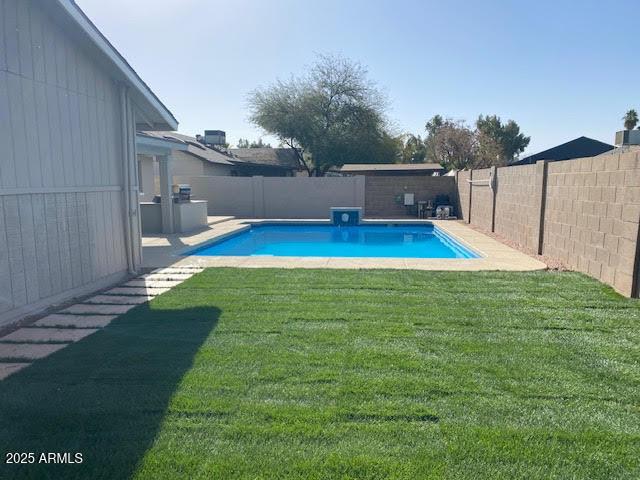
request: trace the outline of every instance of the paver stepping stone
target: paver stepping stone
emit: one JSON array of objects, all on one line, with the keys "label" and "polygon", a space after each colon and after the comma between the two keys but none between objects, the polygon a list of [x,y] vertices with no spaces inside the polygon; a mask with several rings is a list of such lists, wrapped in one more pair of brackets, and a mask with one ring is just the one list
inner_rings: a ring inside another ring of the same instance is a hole
[{"label": "paver stepping stone", "polygon": [[163,288],[170,288],[179,285],[183,280],[163,281],[159,280],[141,279],[135,279],[125,283],[124,286],[135,287],[140,287]]},{"label": "paver stepping stone", "polygon": [[68,344],[57,343],[59,344],[35,343],[0,343],[0,359],[18,359],[33,360],[43,358],[65,347]]},{"label": "paver stepping stone", "polygon": [[131,309],[135,308],[135,305],[126,305],[82,304],[76,304],[62,310],[62,313],[83,314],[93,314],[116,315],[127,313]]},{"label": "paver stepping stone", "polygon": [[203,271],[203,268],[197,267],[167,267],[163,268],[159,268],[152,271],[151,273],[156,274],[160,273],[164,274],[169,273],[198,273]]},{"label": "paver stepping stone", "polygon": [[138,277],[138,279],[157,280],[162,280],[160,281],[169,280],[185,280],[192,277],[195,273],[152,273],[150,274],[145,274]]},{"label": "paver stepping stone", "polygon": [[98,331],[97,329],[53,328],[22,328],[0,338],[0,342],[10,341],[13,342],[75,342]]},{"label": "paver stepping stone", "polygon": [[0,363],[0,380],[2,380],[14,373],[31,364],[29,363]]},{"label": "paver stepping stone", "polygon": [[154,296],[159,295],[166,292],[170,290],[170,288],[137,287],[117,287],[103,293],[106,295],[145,295]]},{"label": "paver stepping stone", "polygon": [[98,295],[86,300],[85,299],[85,303],[100,304],[109,304],[132,305],[136,305],[145,303],[154,298],[153,296],[149,295],[125,296],[109,295]]},{"label": "paver stepping stone", "polygon": [[117,317],[114,315],[75,315],[53,314],[39,320],[33,324],[36,326],[47,327],[64,327],[87,328],[99,328],[104,327]]}]

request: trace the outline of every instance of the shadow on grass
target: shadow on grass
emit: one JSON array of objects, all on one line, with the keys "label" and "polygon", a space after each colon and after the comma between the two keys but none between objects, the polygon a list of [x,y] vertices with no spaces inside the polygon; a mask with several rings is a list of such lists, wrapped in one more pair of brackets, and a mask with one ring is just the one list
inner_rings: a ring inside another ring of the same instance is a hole
[{"label": "shadow on grass", "polygon": [[[120,317],[103,330],[44,359],[0,382],[0,441],[1,451],[0,478],[129,478],[135,471],[136,466],[152,443],[160,427],[169,402],[183,376],[191,367],[194,356],[217,323],[220,312],[217,308],[199,308],[168,310],[155,310],[145,304]],[[59,452],[82,453],[82,464],[37,464],[42,452]],[[27,465],[6,465],[6,452],[34,452],[36,464]]]}]

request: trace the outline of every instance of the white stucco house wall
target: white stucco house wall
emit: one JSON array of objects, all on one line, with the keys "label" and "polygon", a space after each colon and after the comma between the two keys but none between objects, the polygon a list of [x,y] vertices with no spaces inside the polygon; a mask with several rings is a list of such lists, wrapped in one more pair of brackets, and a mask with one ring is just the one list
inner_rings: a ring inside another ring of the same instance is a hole
[{"label": "white stucco house wall", "polygon": [[72,0],[5,0],[0,3],[0,326],[63,301],[113,284],[139,269],[141,257],[135,134],[137,130],[176,130],[177,120]]}]

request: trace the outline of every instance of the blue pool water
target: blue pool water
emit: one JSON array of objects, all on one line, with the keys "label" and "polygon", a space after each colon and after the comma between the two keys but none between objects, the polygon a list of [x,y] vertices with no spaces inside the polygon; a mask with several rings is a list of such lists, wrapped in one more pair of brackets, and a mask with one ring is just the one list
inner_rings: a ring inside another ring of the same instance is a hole
[{"label": "blue pool water", "polygon": [[201,247],[188,253],[188,255],[211,256],[302,256],[325,257],[385,257],[408,258],[479,258],[478,254],[465,247],[433,225],[369,225],[349,226],[317,225],[267,225],[253,225],[249,229],[215,243]]}]

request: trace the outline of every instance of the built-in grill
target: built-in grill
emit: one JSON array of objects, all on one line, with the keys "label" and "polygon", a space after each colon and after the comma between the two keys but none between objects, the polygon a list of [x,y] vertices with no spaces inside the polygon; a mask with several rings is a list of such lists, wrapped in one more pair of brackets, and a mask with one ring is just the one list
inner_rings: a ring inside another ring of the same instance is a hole
[{"label": "built-in grill", "polygon": [[173,186],[173,195],[175,203],[183,203],[190,202],[191,198],[191,189],[192,191],[191,185],[187,184],[177,184]]}]

